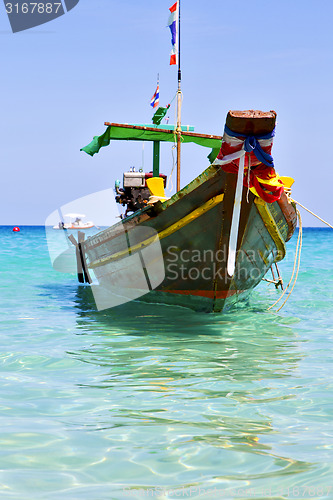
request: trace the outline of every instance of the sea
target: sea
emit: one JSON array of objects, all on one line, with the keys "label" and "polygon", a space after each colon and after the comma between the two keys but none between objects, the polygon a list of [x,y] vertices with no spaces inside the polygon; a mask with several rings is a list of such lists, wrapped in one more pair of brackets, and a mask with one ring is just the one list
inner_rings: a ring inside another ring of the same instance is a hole
[{"label": "sea", "polygon": [[[95,500],[200,498],[253,499],[333,499],[333,230],[305,227],[297,283],[285,306],[279,311],[269,308],[281,294],[272,283],[262,282],[254,291],[248,301],[223,314],[197,313],[184,308],[131,302],[109,310],[97,311],[87,287],[78,284],[74,275],[58,273],[50,265],[44,227],[22,226],[20,232],[12,232],[13,226],[1,226],[0,231],[1,306],[0,327],[1,378],[0,393],[0,500]],[[297,235],[288,243],[287,257],[279,266],[286,284],[292,274]]]}]

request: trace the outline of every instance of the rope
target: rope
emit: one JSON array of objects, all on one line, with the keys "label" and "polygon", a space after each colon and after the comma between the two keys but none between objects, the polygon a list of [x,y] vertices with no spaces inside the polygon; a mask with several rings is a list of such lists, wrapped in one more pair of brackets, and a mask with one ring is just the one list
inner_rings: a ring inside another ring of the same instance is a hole
[{"label": "rope", "polygon": [[281,282],[280,280],[271,280],[264,278],[263,277],[262,281],[265,281],[271,284],[274,284],[276,287],[277,288],[280,286]]},{"label": "rope", "polygon": [[178,92],[176,92],[174,96],[170,102],[170,106],[171,105],[173,101],[176,97]]},{"label": "rope", "polygon": [[307,211],[312,215],[317,218],[322,222],[328,226],[333,229],[333,226],[331,224],[324,220],[313,212],[307,208],[297,201],[293,199],[290,200],[292,201]]},{"label": "rope", "polygon": [[[176,149],[177,145],[177,128],[175,127],[173,131],[174,143],[172,147],[172,160],[173,164],[167,183],[166,189],[171,192],[173,189],[172,175],[173,173],[177,163],[174,156],[174,149]],[[177,92],[172,100],[170,104],[171,104],[177,95],[178,91]],[[183,102],[183,94],[181,91],[181,99]],[[183,136],[181,136],[181,140],[183,143],[184,139]],[[169,187],[170,183],[172,185]]]},{"label": "rope", "polygon": [[[173,132],[175,144],[177,141],[177,125],[176,125]],[[181,96],[181,105],[183,101],[183,94],[184,93],[180,92]],[[176,105],[175,116],[177,116],[177,110],[178,102],[176,102]],[[171,102],[173,101],[176,96],[179,94],[178,90],[175,96]],[[182,142],[184,140],[182,136],[181,138]]]},{"label": "rope", "polygon": [[[172,175],[174,170],[176,166],[176,163],[174,155],[174,149],[176,149],[176,144],[174,144],[171,151],[172,153],[172,159],[173,165],[170,174],[168,178],[166,189],[171,192],[173,189]],[[170,188],[169,186],[170,184]]]},{"label": "rope", "polygon": [[[286,288],[277,301],[267,309],[269,310],[273,308],[283,297],[287,291],[293,280],[293,283],[287,296],[282,304],[276,311],[276,312],[280,311],[285,304],[289,298],[296,284],[298,276],[300,265],[300,261],[302,245],[302,222],[301,215],[298,209],[296,209],[299,222],[299,233],[296,248],[294,264],[292,274],[289,282]],[[333,226],[329,223],[307,208],[297,201],[290,197],[290,200],[298,205],[315,217],[328,226],[333,229]],[[295,274],[295,278],[294,279],[294,274]],[[296,269],[296,274],[295,273]]]},{"label": "rope", "polygon": [[[267,310],[271,309],[283,298],[292,282],[293,281],[291,288],[286,298],[280,307],[276,311],[276,312],[280,311],[285,304],[289,298],[296,284],[298,276],[300,264],[301,251],[302,245],[302,221],[301,216],[299,211],[297,209],[297,213],[299,221],[299,232],[296,247],[295,256],[292,274],[289,282],[287,286],[281,295],[275,303],[270,306]],[[294,278],[294,274],[295,274],[295,278]],[[296,274],[295,273],[296,269]]]},{"label": "rope", "polygon": [[291,198],[291,192],[292,192],[291,188],[289,188],[285,186],[284,187],[284,191],[286,195],[289,202],[294,201]]},{"label": "rope", "polygon": [[283,281],[281,276],[280,275],[278,267],[276,261],[275,263],[276,268],[278,275],[278,279],[275,278],[274,270],[273,269],[273,265],[271,266],[272,280],[266,279],[268,278],[263,278],[262,281],[265,281],[271,284],[274,284],[276,288],[277,289],[280,285],[282,291],[284,290],[283,285]]}]

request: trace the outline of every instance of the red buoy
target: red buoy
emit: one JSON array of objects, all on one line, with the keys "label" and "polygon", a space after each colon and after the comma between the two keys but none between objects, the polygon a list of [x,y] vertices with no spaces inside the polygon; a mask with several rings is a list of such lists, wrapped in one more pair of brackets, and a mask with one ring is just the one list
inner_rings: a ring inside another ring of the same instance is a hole
[{"label": "red buoy", "polygon": [[18,227],[14,227],[13,230],[13,232],[20,232],[20,228]]}]

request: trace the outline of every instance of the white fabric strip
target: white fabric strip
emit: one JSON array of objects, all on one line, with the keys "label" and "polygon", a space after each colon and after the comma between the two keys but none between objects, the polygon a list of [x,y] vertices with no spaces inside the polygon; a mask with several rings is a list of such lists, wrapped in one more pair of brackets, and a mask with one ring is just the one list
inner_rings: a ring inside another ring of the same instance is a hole
[{"label": "white fabric strip", "polygon": [[243,189],[243,182],[245,159],[245,151],[243,150],[243,154],[240,160],[236,187],[234,203],[232,219],[230,235],[229,242],[229,247],[227,267],[228,276],[232,277],[234,273],[236,260],[237,243],[240,217],[242,195]]},{"label": "white fabric strip", "polygon": [[240,158],[245,156],[245,152],[244,149],[241,150],[226,156],[222,159],[218,159],[217,157],[213,163],[213,165],[223,165],[232,161]]}]

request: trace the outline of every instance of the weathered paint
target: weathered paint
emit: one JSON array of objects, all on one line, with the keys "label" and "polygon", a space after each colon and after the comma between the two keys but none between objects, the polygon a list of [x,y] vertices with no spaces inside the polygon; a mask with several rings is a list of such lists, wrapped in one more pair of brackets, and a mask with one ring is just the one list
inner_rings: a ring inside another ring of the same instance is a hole
[{"label": "weathered paint", "polygon": [[278,255],[275,261],[279,261],[284,259],[286,253],[286,249],[285,242],[282,236],[277,223],[274,218],[269,208],[268,204],[261,199],[257,197],[254,202],[262,219],[267,229],[275,244],[278,251]]},{"label": "weathered paint", "polygon": [[[192,212],[167,228],[159,232],[157,235],[160,241],[166,237],[171,235],[196,219],[214,207],[223,200],[224,194],[221,194],[214,197]],[[132,253],[150,245],[156,238],[156,236],[152,236],[136,245],[130,246],[124,250],[97,260],[91,263],[89,267],[93,269],[101,266],[105,264],[119,259],[127,256],[129,252]]]}]

